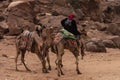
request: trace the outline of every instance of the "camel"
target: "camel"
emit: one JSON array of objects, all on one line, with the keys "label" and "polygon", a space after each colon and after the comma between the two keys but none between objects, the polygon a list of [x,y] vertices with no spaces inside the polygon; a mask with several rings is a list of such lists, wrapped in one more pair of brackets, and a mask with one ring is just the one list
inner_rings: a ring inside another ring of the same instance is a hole
[{"label": "camel", "polygon": [[[45,30],[44,28],[42,32],[44,33],[41,33],[43,40],[44,47],[42,48],[44,49],[43,53],[47,53],[45,54],[49,55],[48,51],[50,51],[47,49],[51,48],[51,51],[55,53],[57,56],[57,58],[55,62],[57,66],[58,76],[64,75],[63,71],[62,70],[63,65],[62,62],[62,57],[64,54],[64,49],[67,49],[71,51],[75,57],[76,61],[76,68],[77,74],[81,74],[80,70],[79,69],[79,65],[78,67],[79,62],[78,55],[79,57],[79,52],[81,52],[82,57],[81,58],[83,59],[84,54],[85,56],[83,43],[80,39],[80,46],[78,45],[76,40],[70,39],[65,39],[63,38],[59,43],[55,44],[54,43],[54,38],[56,34],[54,33],[59,33],[57,32],[61,29],[59,28],[54,28],[56,27],[52,28],[47,27],[49,28],[47,28],[46,26]],[[71,42],[75,44],[74,45],[72,44],[71,43]],[[78,50],[81,49],[80,51]]]},{"label": "camel", "polygon": [[[27,31],[23,31],[23,33],[21,33],[21,34],[18,38],[17,36],[16,43],[16,48],[17,52],[15,60],[16,67],[16,71],[18,71],[17,65],[18,57],[20,54],[21,56],[21,60],[24,65],[24,67],[25,67],[27,71],[31,71],[26,65],[24,61],[25,55],[27,50],[28,51],[33,53],[37,53],[36,54],[40,60],[42,64],[42,69],[43,73],[47,73],[48,72],[46,68],[46,64],[45,66],[46,61],[44,59],[44,53],[43,55],[41,48],[43,47],[41,47],[43,42],[42,41],[39,35],[41,29],[37,28],[38,29],[32,32]],[[32,48],[27,48],[27,46],[24,47],[19,44],[22,43],[23,43],[23,46],[25,44],[23,40],[22,39],[22,38],[26,37],[24,38],[29,37],[25,35],[31,35],[31,41],[29,42],[32,42],[31,47]]]}]

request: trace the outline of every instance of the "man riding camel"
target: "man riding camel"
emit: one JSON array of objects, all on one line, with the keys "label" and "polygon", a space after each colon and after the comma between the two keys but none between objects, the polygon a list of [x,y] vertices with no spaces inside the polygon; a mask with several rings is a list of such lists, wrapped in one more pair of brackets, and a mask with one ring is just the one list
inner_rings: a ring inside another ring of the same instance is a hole
[{"label": "man riding camel", "polygon": [[73,35],[73,37],[71,38],[76,39],[78,45],[80,45],[79,41],[81,33],[78,31],[76,21],[74,20],[75,16],[74,14],[70,14],[68,17],[62,20],[61,19],[61,24],[64,28],[65,30],[69,32],[69,33]]},{"label": "man riding camel", "polygon": [[77,29],[76,21],[74,19],[75,15],[74,14],[70,14],[68,17],[68,18],[63,19],[61,22],[61,24],[64,28],[64,29],[78,37],[79,37],[80,33]]}]

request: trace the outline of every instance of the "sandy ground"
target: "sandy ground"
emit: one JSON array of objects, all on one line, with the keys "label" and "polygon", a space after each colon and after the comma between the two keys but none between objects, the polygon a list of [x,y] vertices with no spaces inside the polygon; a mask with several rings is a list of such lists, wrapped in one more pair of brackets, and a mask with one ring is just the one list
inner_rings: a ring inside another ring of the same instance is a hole
[{"label": "sandy ground", "polygon": [[77,75],[76,71],[75,70],[75,59],[73,55],[67,50],[65,50],[65,54],[63,58],[63,62],[64,66],[63,70],[65,75],[60,77],[57,76],[57,71],[55,70],[55,66],[56,67],[54,62],[56,58],[56,55],[50,52],[50,58],[52,67],[52,71],[49,72],[51,73],[44,74],[42,73],[41,68],[41,64],[38,58],[35,54],[27,53],[26,56],[25,60],[27,65],[32,71],[33,72],[27,72],[23,65],[22,65],[19,57],[18,67],[20,71],[15,71],[15,63],[14,61],[16,53],[14,42],[14,40],[10,40],[12,39],[8,40],[1,40],[0,43],[0,80],[120,80],[120,50],[118,49],[107,49],[107,53],[96,53],[86,52],[86,56],[85,56],[84,60],[81,60],[80,58],[79,65],[80,69],[82,73],[81,75]]}]

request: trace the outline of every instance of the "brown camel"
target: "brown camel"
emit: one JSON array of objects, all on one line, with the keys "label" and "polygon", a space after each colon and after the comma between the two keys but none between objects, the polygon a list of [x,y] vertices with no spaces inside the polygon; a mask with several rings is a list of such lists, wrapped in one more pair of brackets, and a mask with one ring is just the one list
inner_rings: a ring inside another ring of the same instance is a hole
[{"label": "brown camel", "polygon": [[[47,27],[49,28],[45,27],[47,28],[43,29],[42,34],[43,41],[44,47],[43,46],[44,51],[43,52],[47,54],[48,55],[49,55],[48,52],[49,50],[47,49],[51,48],[51,51],[55,53],[56,55],[57,53],[57,58],[55,62],[57,66],[58,74],[59,77],[62,73],[63,76],[64,74],[61,67],[63,66],[62,63],[62,57],[64,54],[64,49],[67,49],[71,51],[75,57],[76,59],[76,70],[78,74],[82,74],[81,73],[79,70],[79,65],[78,67],[79,61],[78,62],[79,58],[78,60],[79,52],[81,52],[82,58],[83,60],[84,53],[84,49],[82,41],[79,42],[81,43],[79,46],[76,40],[70,39],[65,39],[63,38],[59,43],[55,44],[54,43],[55,32],[56,34],[59,30],[59,28],[51,28]],[[78,50],[81,49],[80,51]]]},{"label": "brown camel", "polygon": [[29,51],[33,53],[37,53],[36,54],[40,60],[42,64],[42,69],[43,73],[47,73],[48,72],[46,68],[46,62],[43,54],[41,50],[42,43],[43,43],[41,38],[40,37],[38,32],[41,32],[37,30],[38,31],[34,31],[29,33],[31,35],[31,39],[30,43],[32,40],[31,48],[28,48],[28,46],[24,46],[24,47],[20,45],[22,42],[22,45],[26,43],[27,42],[24,42],[23,38],[27,37],[29,37],[23,34],[24,32],[16,39],[16,48],[17,52],[15,60],[16,66],[16,70],[18,70],[17,65],[18,56],[21,54],[21,60],[24,65],[24,67],[25,67],[27,71],[31,71],[26,65],[24,61],[26,51]]}]

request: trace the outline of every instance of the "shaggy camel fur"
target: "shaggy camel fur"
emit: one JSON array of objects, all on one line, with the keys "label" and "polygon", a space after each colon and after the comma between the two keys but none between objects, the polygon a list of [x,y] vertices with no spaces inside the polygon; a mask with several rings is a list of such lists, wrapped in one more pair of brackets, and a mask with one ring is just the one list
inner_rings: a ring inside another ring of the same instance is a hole
[{"label": "shaggy camel fur", "polygon": [[32,31],[34,32],[30,32],[32,40],[33,40],[31,48],[28,50],[25,46],[23,49],[20,45],[21,37],[22,39],[23,35],[22,33],[20,37],[16,39],[16,48],[17,52],[15,60],[16,66],[16,70],[18,70],[17,65],[18,56],[21,54],[21,60],[24,65],[24,67],[25,67],[27,71],[31,71],[26,65],[24,61],[26,51],[29,51],[33,53],[37,53],[36,54],[40,60],[42,64],[42,69],[43,73],[47,73],[48,72],[46,68],[46,64],[45,66],[46,62],[44,59],[44,56],[41,50],[42,42],[42,40],[39,36],[37,31]]},{"label": "shaggy camel fur", "polygon": [[[79,58],[78,60],[79,52],[81,52],[82,58],[83,60],[84,53],[84,49],[83,44],[80,40],[81,45],[80,43],[80,46],[78,45],[76,40],[68,39],[62,39],[58,44],[54,44],[53,40],[55,35],[55,32],[59,31],[59,28],[58,30],[54,28],[47,28],[43,29],[43,30],[41,34],[43,39],[44,47],[43,46],[44,51],[43,52],[47,54],[48,55],[49,55],[48,52],[49,50],[47,49],[51,48],[51,51],[55,53],[56,55],[57,53],[57,58],[55,62],[57,66],[58,74],[59,77],[62,73],[63,76],[64,74],[61,67],[63,66],[62,63],[62,57],[64,54],[64,49],[67,49],[71,51],[75,57],[76,59],[76,70],[78,74],[82,74],[81,73],[79,70],[79,65],[78,67],[79,61],[78,62]],[[73,48],[73,46],[72,44],[71,46],[71,42],[73,42],[75,44]],[[78,50],[81,49],[80,51]]]}]

